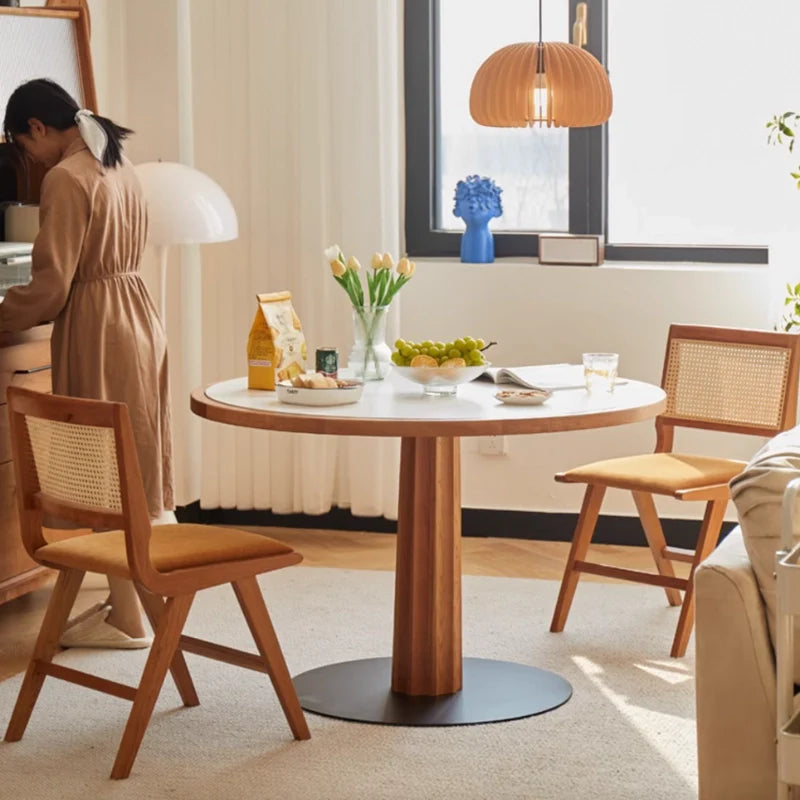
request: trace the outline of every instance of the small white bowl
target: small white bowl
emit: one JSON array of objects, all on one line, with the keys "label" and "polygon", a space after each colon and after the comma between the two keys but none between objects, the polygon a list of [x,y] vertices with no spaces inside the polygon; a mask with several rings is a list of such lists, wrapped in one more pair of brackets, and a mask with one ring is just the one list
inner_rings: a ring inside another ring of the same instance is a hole
[{"label": "small white bowl", "polygon": [[323,388],[317,389],[292,386],[290,381],[281,381],[276,386],[277,399],[283,403],[308,406],[332,406],[356,403],[361,399],[364,384],[354,380],[347,385],[335,388]]},{"label": "small white bowl", "polygon": [[427,394],[451,395],[456,393],[457,386],[471,381],[477,378],[491,365],[487,363],[479,366],[449,367],[409,367],[393,366],[397,373],[408,380],[423,386],[423,391]]}]

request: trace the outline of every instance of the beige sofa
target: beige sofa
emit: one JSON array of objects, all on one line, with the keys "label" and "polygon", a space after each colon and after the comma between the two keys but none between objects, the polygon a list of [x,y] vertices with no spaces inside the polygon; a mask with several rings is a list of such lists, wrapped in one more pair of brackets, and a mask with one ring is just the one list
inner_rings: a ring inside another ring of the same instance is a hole
[{"label": "beige sofa", "polygon": [[696,685],[699,800],[772,800],[776,795],[776,683],[774,657],[763,600],[742,539],[741,530],[737,526],[696,570]]}]

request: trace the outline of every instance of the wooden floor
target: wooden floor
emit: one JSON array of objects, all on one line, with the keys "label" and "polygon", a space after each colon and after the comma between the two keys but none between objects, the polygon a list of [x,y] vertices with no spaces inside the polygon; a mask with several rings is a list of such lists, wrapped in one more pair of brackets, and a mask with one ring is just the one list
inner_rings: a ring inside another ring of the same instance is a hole
[{"label": "wooden floor", "polygon": [[[251,528],[289,544],[303,554],[305,566],[359,569],[392,570],[394,566],[395,536],[384,534],[281,528]],[[569,547],[569,543],[509,539],[463,538],[463,570],[465,574],[560,580]],[[32,649],[50,592],[50,587],[46,586],[0,606],[0,681],[24,670]],[[652,570],[653,564],[648,548],[598,545],[589,549],[595,553],[590,558],[630,568]],[[107,592],[106,577],[88,574],[74,606],[75,614],[105,599]],[[581,580],[608,580],[590,575],[584,575]],[[689,565],[675,565],[681,575],[680,567]]]}]

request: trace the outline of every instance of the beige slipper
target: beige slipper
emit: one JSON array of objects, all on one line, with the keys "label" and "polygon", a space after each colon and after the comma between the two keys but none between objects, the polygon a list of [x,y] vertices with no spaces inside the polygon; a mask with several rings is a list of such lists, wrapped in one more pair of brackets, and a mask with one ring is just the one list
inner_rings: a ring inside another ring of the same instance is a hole
[{"label": "beige slipper", "polygon": [[137,649],[149,647],[152,642],[152,637],[133,638],[117,628],[107,623],[106,620],[111,610],[110,606],[106,605],[68,628],[62,635],[59,644],[63,647],[77,647],[123,649]]},{"label": "beige slipper", "polygon": [[93,605],[76,616],[68,620],[65,626],[65,630],[72,628],[72,627],[105,608],[109,608],[106,604],[101,602]]}]

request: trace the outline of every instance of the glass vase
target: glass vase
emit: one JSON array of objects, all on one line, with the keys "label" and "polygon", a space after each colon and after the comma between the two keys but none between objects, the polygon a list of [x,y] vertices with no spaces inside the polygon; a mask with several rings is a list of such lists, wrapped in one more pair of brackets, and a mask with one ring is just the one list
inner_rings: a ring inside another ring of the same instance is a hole
[{"label": "glass vase", "polygon": [[383,380],[391,369],[391,350],[386,341],[386,323],[389,306],[380,306],[371,309],[354,307],[352,311],[354,338],[354,343],[348,359],[348,367],[356,377],[366,381]]}]

